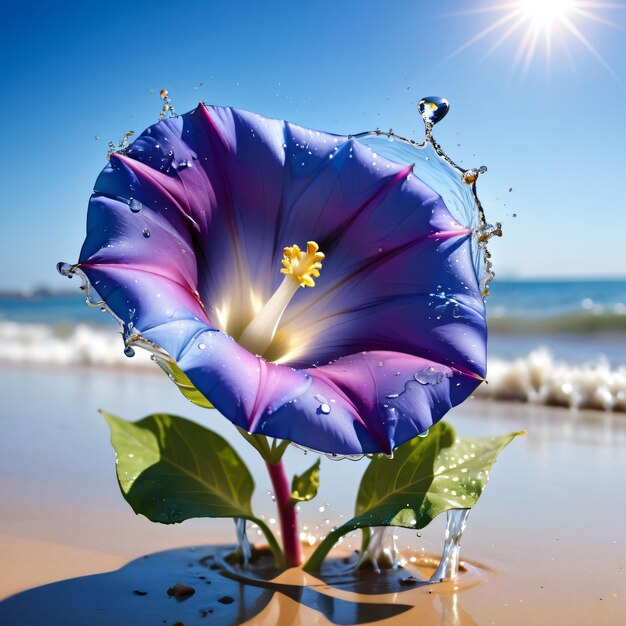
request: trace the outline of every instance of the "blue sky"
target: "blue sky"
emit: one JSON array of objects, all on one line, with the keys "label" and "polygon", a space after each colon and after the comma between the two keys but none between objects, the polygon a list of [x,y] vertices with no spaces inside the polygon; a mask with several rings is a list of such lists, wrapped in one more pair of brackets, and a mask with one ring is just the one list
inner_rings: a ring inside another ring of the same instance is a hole
[{"label": "blue sky", "polygon": [[451,101],[451,111],[434,134],[451,155],[465,165],[489,166],[478,187],[490,221],[503,220],[506,235],[492,244],[496,271],[501,276],[529,277],[626,276],[625,123],[626,69],[626,3],[593,12],[622,26],[621,31],[590,20],[575,20],[613,70],[614,77],[573,37],[557,29],[550,68],[540,47],[525,76],[513,60],[521,35],[517,34],[486,58],[482,57],[499,36],[495,32],[451,59],[454,50],[505,13],[446,14],[471,7],[493,7],[497,2],[420,1],[370,2],[231,2],[106,2],[12,3],[4,8],[0,36],[0,62],[2,71],[1,166],[0,290],[40,286],[65,287],[53,268],[57,260],[76,261],[83,238],[88,197],[99,170],[105,165],[107,140],[119,140],[127,129],[139,132],[158,118],[160,88],[168,89],[178,112],[189,110],[201,99],[208,103],[231,105],[327,131],[352,133],[380,126],[414,137],[422,137],[415,104],[423,95],[443,95]]}]

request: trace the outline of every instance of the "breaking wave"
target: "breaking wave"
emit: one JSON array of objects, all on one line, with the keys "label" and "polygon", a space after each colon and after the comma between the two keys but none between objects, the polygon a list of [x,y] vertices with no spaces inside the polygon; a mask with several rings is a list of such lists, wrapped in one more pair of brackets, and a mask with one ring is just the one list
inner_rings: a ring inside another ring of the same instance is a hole
[{"label": "breaking wave", "polygon": [[476,392],[477,397],[508,401],[517,401],[535,404],[607,411],[626,412],[626,366],[611,367],[607,360],[603,358],[593,362],[575,365],[556,360],[546,348],[539,348],[524,357],[509,361],[493,358],[488,362],[488,384],[481,385]]},{"label": "breaking wave", "polygon": [[120,367],[152,367],[147,353],[140,350],[135,358],[127,358],[123,353],[123,343],[121,335],[111,331],[111,326],[97,328],[82,323],[72,327],[64,326],[52,326],[44,324],[26,324],[3,320],[0,324],[0,364],[12,363],[19,364],[62,366],[89,366]]},{"label": "breaking wave", "polygon": [[[606,359],[601,359],[582,364],[572,364],[557,360],[546,348],[539,348],[520,358],[513,360],[505,360],[495,357],[490,358],[488,368],[488,382],[477,389],[475,396],[499,401],[516,401],[526,403],[606,411],[626,412],[626,365],[612,367]],[[59,326],[0,321],[0,364],[16,364],[48,366],[131,368],[160,372],[150,361],[148,353],[140,350],[134,358],[124,357],[122,338],[108,327],[96,327],[85,324]]]}]

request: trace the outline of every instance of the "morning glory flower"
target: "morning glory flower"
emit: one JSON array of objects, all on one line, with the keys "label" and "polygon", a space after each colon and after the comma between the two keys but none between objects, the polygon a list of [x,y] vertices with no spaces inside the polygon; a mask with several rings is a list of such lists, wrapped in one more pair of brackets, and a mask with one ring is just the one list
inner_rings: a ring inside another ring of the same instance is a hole
[{"label": "morning glory flower", "polygon": [[466,398],[485,377],[486,316],[472,253],[472,230],[455,219],[438,192],[415,176],[412,166],[388,160],[357,139],[314,131],[244,111],[200,104],[193,112],[160,121],[143,132],[126,151],[114,153],[98,178],[89,205],[86,238],[76,267],[123,325],[127,345],[139,344],[174,362],[220,413],[245,431],[288,440],[315,450],[338,455],[391,452],[393,448],[425,431]]}]

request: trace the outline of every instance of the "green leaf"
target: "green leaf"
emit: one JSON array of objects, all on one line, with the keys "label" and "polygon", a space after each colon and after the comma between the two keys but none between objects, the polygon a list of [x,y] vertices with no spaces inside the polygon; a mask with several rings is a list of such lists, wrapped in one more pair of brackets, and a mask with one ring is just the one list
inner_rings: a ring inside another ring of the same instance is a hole
[{"label": "green leaf", "polygon": [[439,514],[449,509],[470,508],[477,502],[489,479],[490,469],[502,449],[520,433],[515,433],[495,438],[456,438],[453,428],[445,422],[441,422],[431,428],[427,437],[417,437],[399,447],[395,452],[393,460],[383,457],[373,459],[364,473],[358,493],[354,517],[338,529],[327,536],[306,564],[305,569],[312,571],[318,568],[328,552],[340,537],[356,529],[379,526],[396,526],[418,529],[424,528]]},{"label": "green leaf", "polygon": [[319,477],[321,459],[319,457],[316,462],[307,470],[303,474],[294,476],[291,487],[291,498],[292,502],[304,501],[308,501],[314,498],[317,494],[320,480]]},{"label": "green leaf", "polygon": [[152,521],[166,524],[177,523],[195,517],[235,517],[249,519],[260,527],[278,559],[282,559],[282,554],[269,528],[251,512],[251,498],[254,488],[254,481],[246,465],[227,441],[220,436],[197,424],[183,418],[167,414],[153,414],[131,424],[101,410],[111,429],[111,441],[116,453],[116,467],[118,480],[123,496],[137,514],[142,514]]},{"label": "green leaf", "polygon": [[214,407],[208,399],[196,388],[188,377],[179,367],[176,362],[157,357],[155,360],[159,366],[178,387],[182,394],[193,403],[203,408],[213,409]]}]

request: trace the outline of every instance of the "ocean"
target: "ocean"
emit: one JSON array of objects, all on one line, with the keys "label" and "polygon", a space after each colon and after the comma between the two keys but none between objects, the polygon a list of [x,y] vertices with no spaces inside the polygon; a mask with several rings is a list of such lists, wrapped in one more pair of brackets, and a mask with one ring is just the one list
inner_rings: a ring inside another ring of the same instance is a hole
[{"label": "ocean", "polygon": [[[517,281],[496,279],[492,284],[487,306],[489,321],[489,367],[487,384],[480,387],[476,395],[495,399],[613,411],[626,411],[626,280]],[[0,362],[8,364],[63,366],[153,367],[145,354],[129,359],[123,355],[117,323],[106,313],[86,306],[81,291],[68,293],[36,293],[30,296],[0,295]]]}]

